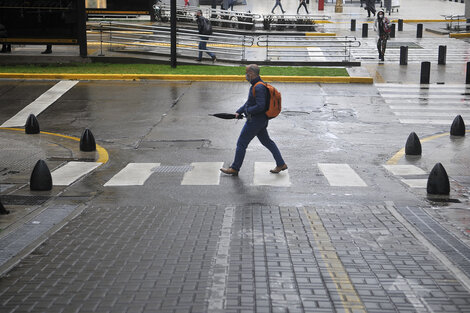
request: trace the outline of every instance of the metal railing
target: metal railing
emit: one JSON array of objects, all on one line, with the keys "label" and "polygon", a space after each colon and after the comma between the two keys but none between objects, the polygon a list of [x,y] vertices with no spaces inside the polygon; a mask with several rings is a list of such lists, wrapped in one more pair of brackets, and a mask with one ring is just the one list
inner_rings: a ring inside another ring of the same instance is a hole
[{"label": "metal railing", "polygon": [[[446,26],[448,30],[455,30],[459,31],[460,29],[460,20],[464,19],[465,20],[467,16],[463,15],[442,15],[445,19],[447,21],[447,25]],[[464,25],[465,26],[467,26],[465,21]],[[457,25],[454,24],[456,23]]]},{"label": "metal railing", "polygon": [[282,36],[266,35],[259,38],[257,43],[259,47],[266,47],[266,61],[295,60],[304,59],[312,61],[325,61],[327,58],[340,59],[347,62],[351,61],[351,47],[358,47],[362,44],[354,37],[347,36],[343,37],[320,37],[298,36]]},{"label": "metal railing", "polygon": [[[111,51],[134,52],[134,51],[151,53],[169,55],[171,47],[170,34],[170,27],[154,26],[117,22],[103,22],[99,24],[101,56],[103,53],[103,48],[107,48]],[[246,61],[246,48],[252,46],[254,42],[253,36],[214,33],[211,35],[200,35],[197,31],[182,29],[177,29],[177,56],[196,57],[199,51],[206,52],[206,51],[215,53],[218,59],[238,60],[242,61]],[[202,37],[208,37],[207,50],[200,50],[198,46]]]},{"label": "metal railing", "polygon": [[321,15],[303,15],[271,14],[263,15],[263,28],[266,30],[284,30],[288,28],[295,28],[298,30],[312,30],[315,25],[315,21],[326,21],[331,19],[331,16]]}]

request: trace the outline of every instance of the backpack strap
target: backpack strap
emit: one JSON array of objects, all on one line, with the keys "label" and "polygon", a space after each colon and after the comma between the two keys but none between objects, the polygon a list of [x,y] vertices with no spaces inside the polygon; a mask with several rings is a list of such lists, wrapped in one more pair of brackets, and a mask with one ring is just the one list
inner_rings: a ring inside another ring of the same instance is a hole
[{"label": "backpack strap", "polygon": [[258,82],[254,85],[252,90],[253,94],[254,97],[255,95],[255,89],[257,85],[261,84],[265,86],[266,87],[267,87],[266,84],[260,81]]}]

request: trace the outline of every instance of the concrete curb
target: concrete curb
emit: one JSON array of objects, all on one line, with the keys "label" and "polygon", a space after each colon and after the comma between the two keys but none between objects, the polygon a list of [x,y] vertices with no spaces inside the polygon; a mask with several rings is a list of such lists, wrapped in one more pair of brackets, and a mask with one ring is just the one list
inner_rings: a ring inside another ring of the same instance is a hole
[{"label": "concrete curb", "polygon": [[[78,80],[155,80],[178,81],[225,81],[232,82],[245,81],[245,76],[239,75],[183,75],[161,74],[76,74],[54,73],[47,74],[27,73],[0,73],[0,79],[25,79]],[[373,84],[373,78],[369,77],[330,76],[269,76],[263,75],[263,80],[270,82],[283,82],[306,83],[354,83]]]}]

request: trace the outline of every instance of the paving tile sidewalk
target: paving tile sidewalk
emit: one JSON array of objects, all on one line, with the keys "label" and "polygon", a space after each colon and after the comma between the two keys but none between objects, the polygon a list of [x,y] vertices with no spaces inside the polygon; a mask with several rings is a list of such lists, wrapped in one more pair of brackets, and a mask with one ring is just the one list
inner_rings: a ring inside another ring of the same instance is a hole
[{"label": "paving tile sidewalk", "polygon": [[[0,281],[1,308],[6,312],[19,312],[27,310],[38,312],[191,312],[329,312],[333,311],[382,312],[468,312],[470,305],[469,293],[447,269],[382,206],[358,207],[318,207],[236,206],[224,206],[150,207],[91,207],[53,236]],[[213,293],[222,297],[212,297]]]}]

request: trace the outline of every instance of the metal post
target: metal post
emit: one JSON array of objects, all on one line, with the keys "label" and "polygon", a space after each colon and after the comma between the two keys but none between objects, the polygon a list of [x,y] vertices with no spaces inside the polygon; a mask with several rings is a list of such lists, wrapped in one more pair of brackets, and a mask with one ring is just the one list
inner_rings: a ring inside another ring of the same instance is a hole
[{"label": "metal post", "polygon": [[367,23],[363,23],[362,28],[362,36],[363,38],[367,38],[368,36],[368,25]]},{"label": "metal post", "polygon": [[245,43],[246,37],[244,34],[243,38],[242,51],[242,61],[245,61]]},{"label": "metal post", "polygon": [[400,49],[400,65],[408,65],[408,46],[401,46]]},{"label": "metal post", "polygon": [[438,60],[438,64],[441,65],[445,65],[446,63],[446,58],[447,46],[443,45],[440,45],[439,47]]},{"label": "metal post", "polygon": [[351,19],[351,31],[356,31],[356,21],[355,19]]},{"label": "metal post", "polygon": [[420,84],[429,84],[430,82],[430,73],[431,63],[426,61],[421,63],[421,71]]},{"label": "metal post", "polygon": [[103,51],[102,44],[103,46],[103,40],[102,36],[103,30],[103,26],[100,22],[100,52],[99,56],[104,56]]},{"label": "metal post", "polygon": [[423,24],[417,24],[417,38],[422,38],[423,30]]},{"label": "metal post", "polygon": [[177,64],[177,52],[176,50],[177,46],[176,40],[177,42],[176,33],[176,26],[177,22],[176,17],[176,0],[171,0],[170,15],[171,15],[170,19],[171,25],[171,66],[172,68],[176,68]]},{"label": "metal post", "polygon": [[78,39],[80,55],[82,57],[86,57],[87,55],[87,45],[86,24],[86,19],[85,0],[79,0],[76,2],[77,8],[77,15],[78,35]]},{"label": "metal post", "polygon": [[466,67],[466,83],[467,85],[470,84],[470,62],[467,62]]},{"label": "metal post", "polygon": [[269,61],[269,35],[266,35],[266,61]]},{"label": "metal post", "polygon": [[391,27],[390,36],[391,38],[395,38],[396,30],[396,24],[392,24]]},{"label": "metal post", "polygon": [[403,31],[403,19],[399,19],[398,22],[398,31]]}]

